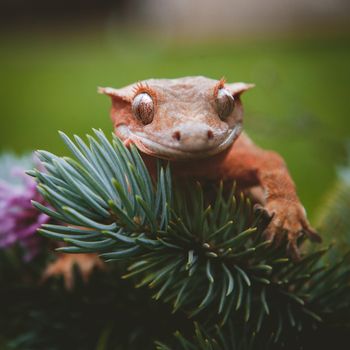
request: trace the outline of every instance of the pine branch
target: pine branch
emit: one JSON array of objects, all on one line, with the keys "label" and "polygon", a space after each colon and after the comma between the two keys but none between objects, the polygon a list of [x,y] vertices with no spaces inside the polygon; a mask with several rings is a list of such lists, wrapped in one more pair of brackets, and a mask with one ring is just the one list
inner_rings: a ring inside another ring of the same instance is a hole
[{"label": "pine branch", "polygon": [[324,314],[349,306],[350,301],[345,296],[349,291],[350,272],[342,263],[330,268],[321,264],[321,258],[327,249],[308,254],[299,262],[292,262],[286,257],[285,246],[277,248],[263,240],[262,233],[268,223],[265,218],[253,210],[249,200],[243,196],[236,198],[234,186],[230,194],[224,193],[221,184],[213,201],[209,201],[199,184],[184,186],[172,182],[169,168],[158,167],[157,180],[153,181],[136,148],[127,149],[115,135],[111,144],[102,132],[94,130],[96,138],[88,136],[89,144],[84,143],[77,135],[74,143],[65,134],[60,134],[76,159],[59,157],[44,151],[37,152],[47,172],[33,171],[29,173],[37,179],[39,191],[52,207],[45,207],[38,203],[33,203],[38,209],[66,225],[43,225],[40,233],[48,237],[65,241],[70,245],[59,249],[64,252],[99,252],[104,259],[124,261],[130,265],[124,278],[135,278],[138,287],[147,285],[154,290],[154,299],[172,303],[174,312],[180,309],[199,321],[206,328],[217,322],[222,326],[228,323],[249,323],[250,334],[262,332],[268,333],[273,343],[282,344],[285,334],[296,334],[303,328],[318,327]]},{"label": "pine branch", "polygon": [[[196,322],[194,325],[194,335],[190,338],[186,337],[178,331],[174,333],[174,341],[171,347],[161,342],[157,341],[155,344],[157,350],[196,350],[200,349],[205,350],[251,350],[255,348],[258,343],[255,335],[250,334],[244,329],[240,329],[238,334],[236,327],[230,321],[227,327],[224,331],[221,327],[215,326],[212,332],[208,332]],[[270,349],[271,340],[264,344],[260,344],[259,349]]]}]

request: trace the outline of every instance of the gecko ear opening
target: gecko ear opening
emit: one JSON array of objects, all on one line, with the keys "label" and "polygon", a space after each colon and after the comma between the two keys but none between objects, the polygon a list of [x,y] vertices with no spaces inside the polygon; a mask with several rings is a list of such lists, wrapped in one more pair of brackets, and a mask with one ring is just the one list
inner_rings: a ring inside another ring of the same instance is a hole
[{"label": "gecko ear opening", "polygon": [[230,91],[233,96],[239,96],[244,92],[255,87],[255,84],[251,84],[240,82],[236,82],[238,83],[225,84],[225,87]]}]

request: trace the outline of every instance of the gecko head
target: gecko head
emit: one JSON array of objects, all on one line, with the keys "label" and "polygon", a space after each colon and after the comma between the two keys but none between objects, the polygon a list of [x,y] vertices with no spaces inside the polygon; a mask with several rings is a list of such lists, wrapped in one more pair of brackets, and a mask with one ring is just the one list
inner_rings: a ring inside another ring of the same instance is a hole
[{"label": "gecko head", "polygon": [[173,160],[186,160],[209,157],[223,151],[233,144],[242,131],[243,110],[240,98],[240,94],[254,86],[250,84],[240,83],[226,84],[223,78],[219,81],[199,76],[174,79],[150,79],[118,89],[108,87],[104,88],[99,88],[99,92],[110,96],[112,100],[111,116],[114,126],[116,135],[127,144],[133,143],[142,152],[154,157]]}]

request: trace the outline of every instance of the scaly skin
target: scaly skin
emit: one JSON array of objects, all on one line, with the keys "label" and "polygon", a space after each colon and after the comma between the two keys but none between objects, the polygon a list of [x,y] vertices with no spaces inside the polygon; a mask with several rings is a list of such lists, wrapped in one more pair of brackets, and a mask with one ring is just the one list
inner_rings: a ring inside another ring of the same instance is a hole
[{"label": "scaly skin", "polygon": [[[242,132],[243,110],[240,95],[254,85],[239,83],[227,84],[222,80],[218,81],[202,77],[187,77],[176,79],[152,79],[129,85],[121,89],[107,88],[100,88],[99,91],[110,96],[112,100],[111,116],[117,136],[123,140],[125,144],[135,144],[142,153],[147,165],[152,169],[154,157],[170,160],[174,176],[195,178],[201,180],[236,180],[241,189],[247,189],[260,186],[264,195],[262,199],[263,210],[273,218],[266,230],[266,238],[279,243],[286,234],[290,253],[295,259],[299,258],[297,239],[303,234],[316,241],[320,241],[320,237],[311,227],[306,217],[305,211],[297,195],[295,185],[288,172],[285,162],[278,154],[258,147]],[[234,101],[234,109],[228,108],[230,98],[219,99],[223,92],[232,96]],[[230,112],[222,116],[222,110]]]}]

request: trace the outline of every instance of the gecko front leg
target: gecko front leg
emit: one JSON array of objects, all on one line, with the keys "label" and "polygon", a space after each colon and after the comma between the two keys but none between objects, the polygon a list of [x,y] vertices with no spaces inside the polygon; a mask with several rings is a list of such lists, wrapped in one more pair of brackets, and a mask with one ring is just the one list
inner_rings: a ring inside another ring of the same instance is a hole
[{"label": "gecko front leg", "polygon": [[260,149],[252,143],[242,140],[241,142],[237,142],[237,146],[232,148],[230,155],[225,159],[226,167],[229,166],[230,177],[237,178],[238,183],[250,177],[251,185],[260,185],[265,194],[265,201],[264,206],[259,210],[265,210],[272,218],[265,232],[266,239],[275,241],[278,245],[286,235],[288,240],[288,249],[290,253],[295,259],[299,259],[299,252],[297,244],[297,240],[302,234],[306,234],[311,240],[320,242],[321,238],[310,225],[307,219],[305,210],[300,201],[297,195],[295,185],[289,174],[288,170],[284,161],[277,153]]},{"label": "gecko front leg", "polygon": [[271,222],[267,228],[265,234],[267,239],[272,240],[280,241],[285,233],[288,239],[288,248],[294,258],[299,258],[299,253],[297,245],[297,239],[304,233],[312,240],[320,242],[320,237],[311,226],[308,221],[306,216],[306,212],[297,195],[294,183],[289,175],[287,168],[282,158],[274,152],[263,151],[261,155],[260,166],[257,173],[260,184],[264,190],[266,203],[264,208],[269,214],[273,216]]}]

